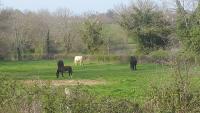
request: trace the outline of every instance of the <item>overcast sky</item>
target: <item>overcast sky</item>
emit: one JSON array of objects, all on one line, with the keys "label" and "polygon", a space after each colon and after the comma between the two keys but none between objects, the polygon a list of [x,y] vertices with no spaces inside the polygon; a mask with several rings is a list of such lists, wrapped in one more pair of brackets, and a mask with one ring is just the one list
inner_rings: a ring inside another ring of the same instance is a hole
[{"label": "overcast sky", "polygon": [[23,11],[28,9],[29,10],[36,11],[40,9],[47,9],[52,12],[59,8],[69,8],[72,12],[76,14],[80,14],[84,12],[92,11],[105,12],[109,9],[111,9],[118,5],[124,3],[122,4],[127,4],[131,2],[131,0],[0,0],[3,5],[4,8],[8,7],[10,8],[19,9]]}]

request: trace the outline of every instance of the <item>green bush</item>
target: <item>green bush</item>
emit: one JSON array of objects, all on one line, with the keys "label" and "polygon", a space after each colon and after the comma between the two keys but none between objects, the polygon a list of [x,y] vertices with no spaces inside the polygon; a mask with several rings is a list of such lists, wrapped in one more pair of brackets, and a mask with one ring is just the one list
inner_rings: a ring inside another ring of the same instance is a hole
[{"label": "green bush", "polygon": [[126,100],[121,100],[115,99],[108,97],[102,97],[100,98],[90,93],[82,87],[80,85],[70,89],[70,94],[68,95],[67,96],[64,92],[64,87],[59,87],[53,86],[48,82],[39,86],[36,82],[34,85],[24,85],[24,83],[20,83],[19,81],[7,79],[6,77],[1,77],[0,88],[1,92],[0,93],[0,113],[30,113],[34,112],[41,113],[98,113],[96,112],[103,113],[138,113],[142,113],[139,104],[135,104],[134,102]]},{"label": "green bush", "polygon": [[163,63],[167,62],[168,58],[169,60],[169,55],[168,51],[166,51],[159,49],[161,50],[151,52],[149,55],[152,57],[153,62],[159,63]]},{"label": "green bush", "polygon": [[101,56],[103,55],[97,55],[99,56],[95,56],[98,62],[107,62],[105,63],[110,62],[115,62],[119,63],[117,62],[122,63],[127,63],[128,59],[129,61],[129,56],[118,56],[114,55],[106,56],[108,55]]},{"label": "green bush", "polygon": [[167,59],[169,56],[168,51],[166,51],[159,49],[161,50],[151,52],[150,55],[152,57],[156,59]]},{"label": "green bush", "polygon": [[181,59],[182,60],[177,59],[176,62],[176,64],[173,69],[174,69],[174,73],[172,77],[172,81],[168,84],[166,84],[162,86],[155,86],[151,89],[153,89],[151,97],[152,97],[151,101],[152,99],[151,105],[154,112],[159,113],[199,113],[200,111],[200,91],[198,90],[194,90],[191,85],[190,82],[190,72],[191,64],[186,58],[185,60]]}]

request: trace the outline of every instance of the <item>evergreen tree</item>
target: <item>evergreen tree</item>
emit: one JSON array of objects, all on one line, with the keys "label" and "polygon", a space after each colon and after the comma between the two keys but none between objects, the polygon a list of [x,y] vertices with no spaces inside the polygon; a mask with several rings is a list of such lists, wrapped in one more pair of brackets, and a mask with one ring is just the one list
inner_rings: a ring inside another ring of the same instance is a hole
[{"label": "evergreen tree", "polygon": [[51,49],[50,44],[50,31],[48,29],[47,33],[46,46],[47,57],[50,53],[50,47]]},{"label": "evergreen tree", "polygon": [[135,7],[134,3],[131,7],[131,8],[126,9],[129,11],[125,11],[120,14],[121,16],[120,15],[121,18],[119,22],[121,26],[129,31],[129,32],[135,34],[132,36],[137,37],[138,45],[140,51],[146,53],[148,53],[152,51],[157,50],[161,48],[165,49],[167,46],[169,42],[168,35],[170,35],[170,23],[166,20],[165,19],[162,12],[156,9],[155,8],[154,4],[148,1],[137,1],[139,2]]}]

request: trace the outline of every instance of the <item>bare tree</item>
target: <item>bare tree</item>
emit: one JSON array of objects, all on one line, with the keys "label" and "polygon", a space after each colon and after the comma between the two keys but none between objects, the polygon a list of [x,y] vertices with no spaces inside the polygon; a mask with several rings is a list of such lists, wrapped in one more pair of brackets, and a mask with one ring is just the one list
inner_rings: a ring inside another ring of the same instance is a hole
[{"label": "bare tree", "polygon": [[11,18],[11,11],[7,9],[5,10],[1,10],[0,13],[0,59],[8,58],[10,57],[9,53],[11,52],[11,48],[10,45],[11,45],[10,41],[11,31],[12,31],[10,25],[11,27],[10,20],[11,22],[10,16]]},{"label": "bare tree", "polygon": [[71,52],[72,48],[72,46],[74,38],[74,33],[72,29],[73,28],[72,24],[73,26],[73,20],[71,18],[71,12],[70,10],[65,8],[60,8],[62,9],[58,9],[56,14],[58,19],[59,25],[60,31],[61,29],[60,36],[62,37],[61,41],[63,42],[64,52],[64,53],[69,54]]},{"label": "bare tree", "polygon": [[25,21],[24,23],[25,19],[24,21],[25,18],[22,12],[18,11],[16,11],[12,18],[13,20],[13,28],[14,32],[13,43],[14,50],[16,50],[16,56],[18,60],[22,60],[23,58],[23,51],[25,47],[26,40],[25,35],[26,34],[25,31],[26,33],[25,26]]}]

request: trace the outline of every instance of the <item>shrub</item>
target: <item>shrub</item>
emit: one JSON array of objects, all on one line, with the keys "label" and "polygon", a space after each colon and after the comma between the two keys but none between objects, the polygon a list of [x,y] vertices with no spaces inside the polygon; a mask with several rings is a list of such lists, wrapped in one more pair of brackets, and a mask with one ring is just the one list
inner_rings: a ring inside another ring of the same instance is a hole
[{"label": "shrub", "polygon": [[168,51],[166,51],[159,49],[161,50],[155,51],[150,53],[151,58],[152,56],[153,62],[159,63],[163,63],[168,62],[166,61],[170,58],[169,57]]},{"label": "shrub", "polygon": [[[151,96],[153,101],[151,101],[151,105],[154,112],[159,113],[199,113],[200,111],[200,92],[192,90],[192,89],[189,78],[190,78],[189,74],[190,76],[189,70],[191,66],[191,64],[188,59],[182,60],[184,59],[179,60],[179,59],[176,60],[176,64],[174,67],[174,73],[172,77],[172,82],[167,85],[165,85],[162,87],[153,87],[152,95]],[[183,70],[184,68],[184,72]]]},{"label": "shrub", "polygon": [[142,113],[139,104],[135,104],[134,102],[126,100],[121,100],[115,99],[108,97],[102,97],[100,98],[90,93],[86,90],[80,85],[70,89],[70,95],[68,96],[64,94],[64,89],[63,87],[59,87],[53,86],[48,82],[39,86],[36,82],[33,86],[24,85],[18,81],[8,79],[5,77],[1,77],[0,88],[1,92],[0,93],[0,113],[30,113],[34,112],[39,113],[98,113],[96,112],[105,113],[116,113],[120,112],[127,113]]}]

